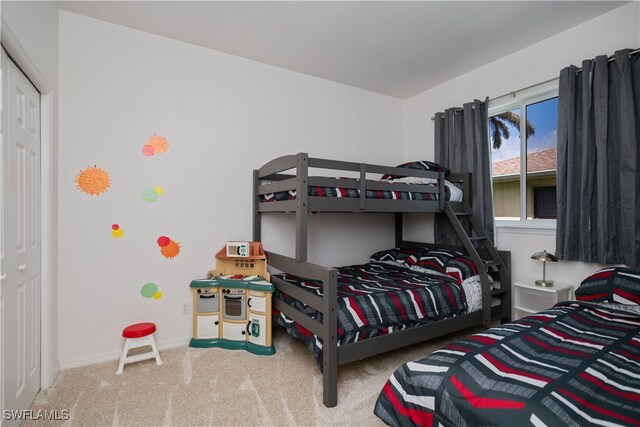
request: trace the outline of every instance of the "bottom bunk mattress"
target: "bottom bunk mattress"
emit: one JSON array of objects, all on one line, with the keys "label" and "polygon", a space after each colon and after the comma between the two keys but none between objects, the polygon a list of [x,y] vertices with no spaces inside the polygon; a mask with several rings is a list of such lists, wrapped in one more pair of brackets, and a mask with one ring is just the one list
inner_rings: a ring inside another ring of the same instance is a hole
[{"label": "bottom bunk mattress", "polygon": [[[481,307],[480,292],[465,292],[465,289],[480,289],[480,282],[460,284],[452,277],[422,273],[380,262],[373,262],[366,264],[338,268],[337,280],[338,310],[337,320],[338,326],[338,345],[344,345],[369,338],[467,313],[469,307]],[[286,329],[289,334],[306,342],[317,358],[321,367],[322,349],[322,340],[311,332],[282,313],[274,310],[275,322]],[[323,286],[321,281],[305,279],[288,274],[279,274],[275,276],[318,296],[323,296]],[[273,296],[319,321],[322,321],[322,313],[277,290]],[[470,302],[468,295],[475,299]]]},{"label": "bottom bunk mattress", "polygon": [[589,425],[640,425],[640,313],[637,306],[625,306],[618,304],[569,301],[557,304],[553,308],[457,341],[418,361],[405,364],[394,372],[380,394],[375,407],[375,414],[388,424],[395,426],[422,425],[462,426]]}]

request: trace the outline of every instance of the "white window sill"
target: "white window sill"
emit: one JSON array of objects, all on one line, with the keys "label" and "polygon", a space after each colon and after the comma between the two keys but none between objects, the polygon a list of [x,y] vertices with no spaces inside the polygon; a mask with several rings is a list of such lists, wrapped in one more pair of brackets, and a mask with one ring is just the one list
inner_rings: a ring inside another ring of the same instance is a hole
[{"label": "white window sill", "polygon": [[556,230],[556,220],[536,220],[528,220],[524,221],[514,220],[495,220],[495,227],[497,232],[518,233],[541,234],[555,234]]}]

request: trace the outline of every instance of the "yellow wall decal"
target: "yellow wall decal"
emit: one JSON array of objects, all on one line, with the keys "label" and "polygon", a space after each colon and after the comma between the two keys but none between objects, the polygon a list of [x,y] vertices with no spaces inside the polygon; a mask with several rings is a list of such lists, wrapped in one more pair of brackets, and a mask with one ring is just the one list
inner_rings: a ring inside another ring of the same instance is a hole
[{"label": "yellow wall decal", "polygon": [[124,233],[124,232],[120,227],[118,224],[113,224],[111,228],[112,228],[112,236],[115,238],[119,238],[123,237]]}]

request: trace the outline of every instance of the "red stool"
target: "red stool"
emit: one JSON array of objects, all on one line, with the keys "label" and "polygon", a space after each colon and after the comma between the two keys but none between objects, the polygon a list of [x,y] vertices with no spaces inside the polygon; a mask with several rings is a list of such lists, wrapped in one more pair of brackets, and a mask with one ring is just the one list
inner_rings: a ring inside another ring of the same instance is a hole
[{"label": "red stool", "polygon": [[[124,346],[120,356],[117,374],[122,374],[123,370],[125,364],[155,358],[156,364],[161,366],[162,362],[155,342],[154,335],[156,328],[156,324],[150,323],[139,323],[128,326],[122,330],[122,335],[125,339]],[[128,356],[128,350],[145,346],[151,346],[151,351],[139,354]]]}]

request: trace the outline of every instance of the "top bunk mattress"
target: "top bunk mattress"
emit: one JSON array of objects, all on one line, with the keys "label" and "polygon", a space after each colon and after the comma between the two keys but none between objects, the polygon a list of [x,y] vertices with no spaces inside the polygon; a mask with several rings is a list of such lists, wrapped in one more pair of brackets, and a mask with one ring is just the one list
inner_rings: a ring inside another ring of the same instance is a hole
[{"label": "top bunk mattress", "polygon": [[[432,201],[438,201],[438,193],[427,193],[407,191],[375,190],[366,190],[365,197],[372,199],[407,200]],[[320,186],[308,186],[308,196],[317,197],[360,198],[360,188],[354,188],[334,187]],[[292,200],[296,199],[297,194],[297,190],[290,190],[261,195],[261,201],[279,201]],[[448,201],[458,202],[462,201],[463,192],[453,184],[447,181],[445,184],[445,200]],[[360,181],[354,178],[340,178],[345,180],[356,181]],[[435,184],[422,184],[432,188],[436,186]]]}]

